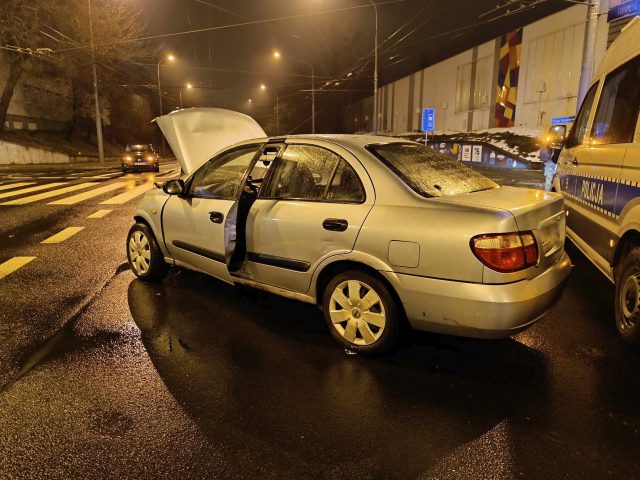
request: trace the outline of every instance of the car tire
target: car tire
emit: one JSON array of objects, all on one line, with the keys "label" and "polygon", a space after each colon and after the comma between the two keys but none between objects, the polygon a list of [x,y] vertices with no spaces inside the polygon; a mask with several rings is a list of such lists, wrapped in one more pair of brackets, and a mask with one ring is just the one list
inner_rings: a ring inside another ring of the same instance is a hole
[{"label": "car tire", "polygon": [[640,246],[632,246],[623,256],[615,270],[615,317],[617,329],[625,341],[632,345],[640,346]]},{"label": "car tire", "polygon": [[163,254],[159,247],[154,235],[149,226],[143,223],[136,223],[131,228],[128,233],[126,246],[128,263],[131,269],[136,276],[142,280],[151,281],[162,279],[168,272],[170,266],[165,263]]},{"label": "car tire", "polygon": [[389,350],[397,344],[400,332],[400,311],[392,293],[385,283],[371,274],[357,270],[349,270],[337,274],[326,286],[323,293],[323,309],[325,320],[330,331],[336,340],[350,350],[356,352],[366,354],[379,354]]}]

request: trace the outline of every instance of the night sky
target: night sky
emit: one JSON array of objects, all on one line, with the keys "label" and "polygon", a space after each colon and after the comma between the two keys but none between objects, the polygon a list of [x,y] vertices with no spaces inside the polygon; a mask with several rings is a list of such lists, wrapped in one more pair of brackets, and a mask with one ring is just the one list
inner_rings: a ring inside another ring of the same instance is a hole
[{"label": "night sky", "polygon": [[[287,55],[313,63],[317,79],[315,87],[332,92],[318,94],[318,131],[338,128],[332,118],[341,115],[338,107],[363,96],[372,89],[374,21],[373,7],[326,13],[317,12],[369,4],[366,0],[130,0],[133,6],[140,8],[150,36],[281,17],[315,13],[311,16],[150,40],[159,57],[166,52],[175,53],[178,62],[162,68],[162,81],[169,105],[178,103],[179,86],[189,82],[197,88],[183,91],[184,106],[217,106],[248,112],[262,123],[268,122],[275,102],[275,88],[279,93],[282,113],[285,133],[306,120],[310,113],[307,93],[300,91],[311,87],[309,67],[285,57],[276,62],[271,53],[276,49]],[[571,6],[566,0],[548,0],[518,14],[504,16],[506,9],[494,10],[497,3],[504,4],[503,0],[407,0],[379,5],[380,31],[380,85],[384,84],[464,50],[480,42],[494,38],[518,25],[529,23],[554,11]],[[133,84],[154,83],[156,74],[154,64],[132,68],[129,81]],[[309,124],[303,123],[296,132],[309,131]],[[261,82],[269,87],[260,91]]]}]

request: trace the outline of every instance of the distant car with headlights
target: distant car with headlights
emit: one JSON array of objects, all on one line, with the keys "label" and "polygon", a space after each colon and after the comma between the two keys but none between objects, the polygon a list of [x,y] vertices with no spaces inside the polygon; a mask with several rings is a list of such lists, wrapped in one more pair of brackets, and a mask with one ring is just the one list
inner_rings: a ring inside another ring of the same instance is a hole
[{"label": "distant car with headlights", "polygon": [[172,265],[203,272],[231,284],[246,285],[287,297],[322,306],[329,330],[346,348],[366,353],[380,352],[394,346],[405,319],[413,329],[482,338],[508,337],[530,326],[550,309],[560,296],[571,266],[564,249],[564,208],[561,194],[501,186],[459,163],[420,144],[394,138],[354,135],[309,135],[268,138],[249,116],[218,109],[196,109],[174,112],[157,120],[186,174],[148,192],[139,203],[127,241],[127,258],[134,274],[144,280],[160,279]]},{"label": "distant car with headlights", "polygon": [[140,171],[150,171],[159,172],[160,156],[152,144],[134,144],[132,145],[127,145],[121,159],[121,167],[123,172]]}]

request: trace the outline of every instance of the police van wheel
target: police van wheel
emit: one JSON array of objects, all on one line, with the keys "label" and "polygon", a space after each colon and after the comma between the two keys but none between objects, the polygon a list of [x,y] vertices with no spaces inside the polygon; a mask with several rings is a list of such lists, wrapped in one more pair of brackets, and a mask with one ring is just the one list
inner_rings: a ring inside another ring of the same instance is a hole
[{"label": "police van wheel", "polygon": [[621,259],[615,278],[615,313],[617,329],[622,337],[631,344],[636,345],[640,345],[640,247],[636,246],[628,250],[627,254]]}]

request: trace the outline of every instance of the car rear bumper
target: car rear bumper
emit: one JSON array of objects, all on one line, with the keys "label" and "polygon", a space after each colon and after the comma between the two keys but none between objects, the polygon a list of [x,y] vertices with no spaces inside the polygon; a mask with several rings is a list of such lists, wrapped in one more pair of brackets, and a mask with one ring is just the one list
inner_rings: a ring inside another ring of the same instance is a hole
[{"label": "car rear bumper", "polygon": [[416,329],[455,335],[482,338],[501,338],[511,336],[525,329],[534,323],[554,305],[560,297],[571,269],[571,263],[568,254],[564,253],[557,262],[535,278],[502,285],[479,284],[441,280],[401,274],[392,274],[394,278],[388,278],[395,285],[411,326]]}]

